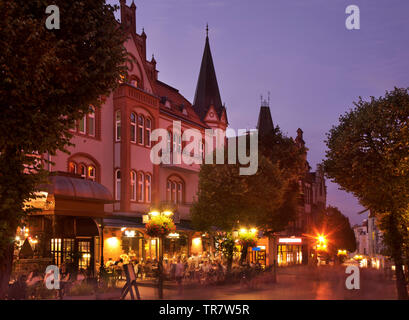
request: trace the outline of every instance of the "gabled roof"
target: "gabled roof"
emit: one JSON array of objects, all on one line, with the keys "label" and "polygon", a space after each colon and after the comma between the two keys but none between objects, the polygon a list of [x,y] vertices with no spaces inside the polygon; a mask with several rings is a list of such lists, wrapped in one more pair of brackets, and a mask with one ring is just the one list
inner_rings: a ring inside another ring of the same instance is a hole
[{"label": "gabled roof", "polygon": [[193,106],[194,109],[199,116],[202,121],[204,119],[209,109],[210,105],[213,105],[217,113],[219,118],[220,118],[224,109],[221,99],[214,66],[210,48],[209,39],[207,35],[205,45],[200,71],[197,84]]},{"label": "gabled roof", "polygon": [[[155,93],[158,96],[163,100],[167,100],[170,104],[170,108],[163,106],[160,107],[176,116],[189,120],[203,127],[207,127],[207,125],[203,123],[192,107],[191,103],[176,89],[165,83],[157,80],[154,87]],[[182,110],[185,109],[185,112]]]}]

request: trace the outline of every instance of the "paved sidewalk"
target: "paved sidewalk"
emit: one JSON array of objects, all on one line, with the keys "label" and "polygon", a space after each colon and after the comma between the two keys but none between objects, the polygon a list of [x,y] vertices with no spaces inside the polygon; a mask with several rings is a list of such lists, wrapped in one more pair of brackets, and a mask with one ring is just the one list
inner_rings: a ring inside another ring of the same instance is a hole
[{"label": "paved sidewalk", "polygon": [[[279,268],[277,274],[277,283],[268,283],[259,280],[256,286],[251,288],[244,287],[239,284],[223,285],[184,285],[180,291],[175,282],[167,281],[164,287],[164,299],[169,300],[392,300],[397,299],[395,281],[385,278],[382,271],[371,269],[360,269],[360,290],[348,290],[345,286],[345,280],[349,275],[345,273],[346,266],[322,266],[318,267],[302,266]],[[158,300],[158,295],[156,283],[150,279],[138,283],[140,294],[142,300]],[[121,290],[117,289],[104,296],[94,297],[88,299],[119,299]]]}]

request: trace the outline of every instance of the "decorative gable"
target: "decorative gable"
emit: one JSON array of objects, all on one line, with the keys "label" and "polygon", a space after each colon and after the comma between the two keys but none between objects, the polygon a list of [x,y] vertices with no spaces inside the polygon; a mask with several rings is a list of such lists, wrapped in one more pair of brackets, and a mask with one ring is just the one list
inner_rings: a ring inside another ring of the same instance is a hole
[{"label": "decorative gable", "polygon": [[213,105],[211,105],[204,119],[205,122],[218,122],[219,120],[218,116],[215,109]]}]

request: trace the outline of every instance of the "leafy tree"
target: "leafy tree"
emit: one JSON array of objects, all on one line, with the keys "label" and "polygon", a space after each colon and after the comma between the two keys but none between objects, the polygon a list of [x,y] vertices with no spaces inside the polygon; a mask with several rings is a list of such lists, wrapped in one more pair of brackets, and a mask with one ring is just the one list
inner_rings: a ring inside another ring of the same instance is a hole
[{"label": "leafy tree", "polygon": [[217,232],[214,236],[215,243],[219,244],[218,245],[216,249],[220,252],[226,257],[227,263],[227,274],[230,274],[233,258],[236,251],[235,240],[231,232]]},{"label": "leafy tree", "polygon": [[22,219],[30,208],[24,208],[24,202],[34,196],[35,187],[45,176],[42,155],[48,152],[52,155],[58,150],[64,151],[64,147],[69,143],[71,136],[68,130],[72,123],[89,112],[90,105],[100,107],[104,95],[108,95],[125,73],[126,52],[122,43],[127,39],[113,16],[115,8],[106,4],[104,0],[70,1],[56,0],[51,3],[59,6],[60,16],[60,29],[49,30],[44,26],[48,15],[45,11],[50,2],[45,0],[20,1],[0,1],[0,44],[2,51],[0,58],[0,242],[0,298],[4,297],[11,270],[15,232]]},{"label": "leafy tree", "polygon": [[[296,146],[292,139],[285,137],[277,127],[268,137],[262,137],[259,142],[258,172],[253,175],[239,175],[239,164],[210,164],[202,165],[199,175],[199,183],[198,198],[191,208],[192,222],[197,230],[210,231],[214,226],[225,232],[230,232],[241,227],[256,227],[267,235],[283,230],[296,215],[299,191],[297,183],[304,167],[304,150]],[[242,252],[244,256],[247,252],[245,247]]]},{"label": "leafy tree", "polygon": [[409,202],[409,97],[408,90],[396,88],[390,92],[386,92],[385,96],[377,98],[371,97],[370,101],[365,101],[360,98],[358,102],[354,103],[355,108],[340,117],[338,125],[333,127],[328,134],[326,158],[324,165],[327,176],[334,182],[339,184],[341,188],[354,194],[364,206],[370,209],[382,219],[382,223],[385,241],[389,248],[396,267],[397,289],[399,299],[407,299],[408,295],[403,271],[405,238],[407,234],[407,225],[401,222],[407,221]]}]

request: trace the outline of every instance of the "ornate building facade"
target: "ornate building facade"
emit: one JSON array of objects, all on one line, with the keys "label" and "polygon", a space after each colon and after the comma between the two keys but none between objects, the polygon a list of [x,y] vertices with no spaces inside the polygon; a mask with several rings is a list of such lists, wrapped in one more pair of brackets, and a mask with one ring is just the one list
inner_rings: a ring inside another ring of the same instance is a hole
[{"label": "ornate building facade", "polygon": [[[56,264],[60,265],[73,257],[80,268],[97,270],[102,261],[115,260],[125,254],[134,259],[155,259],[158,255],[158,243],[144,234],[143,218],[151,209],[165,204],[172,206],[178,234],[175,238],[166,240],[164,244],[165,255],[172,256],[175,252],[187,254],[199,253],[207,249],[206,239],[192,229],[189,222],[189,209],[197,193],[200,164],[170,163],[153,164],[150,155],[154,143],[151,139],[152,131],[158,128],[167,129],[166,151],[172,160],[173,153],[181,154],[187,141],[182,141],[182,133],[189,128],[199,130],[204,138],[204,129],[226,129],[228,124],[226,111],[221,99],[211,52],[209,38],[207,34],[193,105],[177,89],[159,80],[154,57],[148,60],[146,54],[147,36],[144,31],[136,33],[135,4],[127,6],[125,0],[120,0],[121,23],[129,36],[124,45],[129,55],[128,76],[110,96],[106,97],[103,106],[98,109],[90,107],[90,113],[75,123],[71,130],[73,137],[71,141],[74,145],[68,148],[69,154],[58,152],[55,156],[43,155],[53,162],[48,168],[51,173],[50,185],[44,187],[47,205],[41,213],[31,216],[25,233],[29,232],[37,255],[50,256]],[[202,140],[194,157],[203,158],[206,151]],[[180,123],[181,131],[176,133],[173,129],[174,120]]]}]

